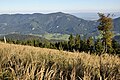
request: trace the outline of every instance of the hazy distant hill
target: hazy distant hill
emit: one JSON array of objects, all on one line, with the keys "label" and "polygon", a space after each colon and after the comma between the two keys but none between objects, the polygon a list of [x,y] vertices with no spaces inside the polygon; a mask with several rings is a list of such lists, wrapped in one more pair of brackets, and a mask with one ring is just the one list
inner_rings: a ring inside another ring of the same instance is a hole
[{"label": "hazy distant hill", "polygon": [[[31,14],[6,14],[0,15],[0,34],[9,34],[13,33],[28,34],[37,34],[39,35],[47,33],[53,33],[70,34],[79,34],[87,36],[90,36],[97,35],[98,31],[97,33],[97,27],[98,23],[96,21],[92,21],[86,20],[76,17],[72,15],[59,12],[58,13],[44,14],[37,13]],[[115,32],[120,33],[120,29],[119,27],[120,23],[120,19],[118,18],[114,20],[115,26]]]},{"label": "hazy distant hill", "polygon": [[114,20],[114,29],[115,33],[116,33],[120,34],[120,17],[115,19]]},{"label": "hazy distant hill", "polygon": [[[76,12],[78,13],[71,13],[71,14],[76,16],[80,18],[82,18],[86,20],[95,20],[99,19],[99,17],[97,13],[98,12],[80,12],[82,13]],[[111,14],[111,17],[114,19],[120,17],[120,12],[112,12],[108,13],[103,13],[106,14]]]}]

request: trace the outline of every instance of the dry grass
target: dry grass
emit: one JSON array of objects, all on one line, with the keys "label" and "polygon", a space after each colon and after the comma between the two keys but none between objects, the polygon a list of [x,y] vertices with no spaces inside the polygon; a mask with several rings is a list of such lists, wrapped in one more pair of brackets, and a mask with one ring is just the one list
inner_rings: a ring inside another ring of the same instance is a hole
[{"label": "dry grass", "polygon": [[84,53],[73,52],[75,53],[69,52],[56,50],[41,48],[26,46],[10,44],[1,43],[0,41],[0,80],[120,80],[120,58],[116,55],[112,55],[104,54],[100,56],[87,54],[83,52]]}]

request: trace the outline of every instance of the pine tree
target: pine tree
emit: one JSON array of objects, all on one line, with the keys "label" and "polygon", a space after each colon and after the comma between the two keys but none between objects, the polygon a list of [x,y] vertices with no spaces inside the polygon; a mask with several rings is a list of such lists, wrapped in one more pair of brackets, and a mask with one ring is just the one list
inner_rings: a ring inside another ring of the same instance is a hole
[{"label": "pine tree", "polygon": [[69,38],[68,44],[69,46],[69,50],[72,51],[73,51],[75,43],[73,35],[71,34]]},{"label": "pine tree", "polygon": [[90,54],[93,50],[94,44],[94,42],[92,37],[89,37],[87,41],[87,49],[88,47],[87,51],[90,51]]},{"label": "pine tree", "polygon": [[114,53],[119,54],[120,54],[120,45],[114,38],[112,41],[112,48],[114,49]]},{"label": "pine tree", "polygon": [[75,38],[75,50],[78,51],[80,50],[80,35],[77,34]]},{"label": "pine tree", "polygon": [[64,41],[62,45],[63,46],[63,50],[64,50],[68,51],[69,45],[68,47],[68,42],[66,41]]},{"label": "pine tree", "polygon": [[87,45],[87,40],[85,38],[84,40],[80,40],[80,46],[81,44],[80,49],[80,51],[85,51],[86,53],[88,48]]},{"label": "pine tree", "polygon": [[100,39],[98,39],[95,43],[95,50],[97,54],[101,54],[103,50],[103,48],[102,43]]},{"label": "pine tree", "polygon": [[98,29],[102,35],[102,39],[101,39],[103,43],[104,48],[103,53],[106,53],[107,52],[107,48],[110,47],[112,47],[112,43],[113,33],[112,34],[113,23],[112,18],[109,17],[109,13],[106,17],[104,14],[100,13],[98,14],[100,18],[99,21],[98,19],[99,23]]}]

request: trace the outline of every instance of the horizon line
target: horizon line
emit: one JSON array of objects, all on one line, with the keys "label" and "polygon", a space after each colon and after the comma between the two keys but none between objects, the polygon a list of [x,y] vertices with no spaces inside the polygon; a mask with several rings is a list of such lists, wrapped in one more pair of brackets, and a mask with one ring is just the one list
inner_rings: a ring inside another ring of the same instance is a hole
[{"label": "horizon line", "polygon": [[37,10],[33,11],[35,10],[31,11],[24,10],[26,11],[22,10],[24,11],[14,11],[10,10],[12,11],[0,11],[0,14],[17,14],[15,13],[20,14],[18,13],[23,14],[27,14],[40,13],[46,14],[51,13],[61,12],[64,13],[119,13],[120,11],[116,10],[38,10],[36,11]]},{"label": "horizon line", "polygon": [[64,13],[120,13],[120,11],[111,11],[107,12],[109,11],[104,12],[100,11],[92,12],[85,12],[87,11],[83,12],[85,11],[81,12],[82,11],[75,12],[71,12],[65,11],[67,12],[63,11],[46,11],[42,12],[44,11],[38,11],[40,12],[36,11],[37,12],[33,11],[27,12],[29,11],[25,12],[21,11],[19,12],[0,12],[0,14],[30,14],[39,13],[44,14],[57,13],[59,12]]}]

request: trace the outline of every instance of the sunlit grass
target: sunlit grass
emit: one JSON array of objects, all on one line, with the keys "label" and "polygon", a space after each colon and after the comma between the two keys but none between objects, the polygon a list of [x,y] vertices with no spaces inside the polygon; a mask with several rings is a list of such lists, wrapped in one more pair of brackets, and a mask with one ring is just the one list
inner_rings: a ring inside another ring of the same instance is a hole
[{"label": "sunlit grass", "polygon": [[83,52],[79,53],[80,52],[69,52],[56,50],[43,48],[27,46],[19,45],[0,43],[0,79],[3,80],[5,79],[10,80],[51,80],[98,80],[102,79],[111,80],[119,80],[120,78],[120,58],[116,55],[114,55],[104,54],[100,56],[92,54],[91,55]]}]

